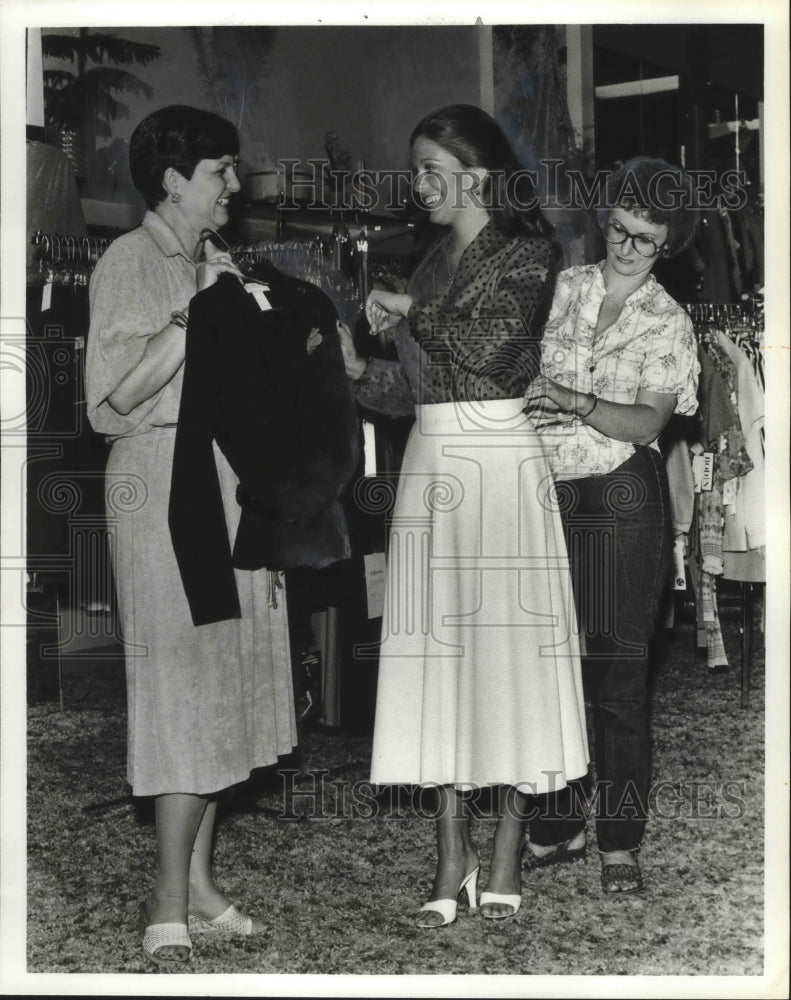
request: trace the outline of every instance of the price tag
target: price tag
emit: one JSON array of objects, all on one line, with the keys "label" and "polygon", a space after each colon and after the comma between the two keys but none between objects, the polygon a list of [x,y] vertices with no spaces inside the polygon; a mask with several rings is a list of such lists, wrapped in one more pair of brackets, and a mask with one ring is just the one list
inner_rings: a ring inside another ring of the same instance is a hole
[{"label": "price tag", "polygon": [[376,476],[376,450],[375,429],[373,424],[368,421],[364,420],[363,425],[364,469],[364,477],[371,477]]},{"label": "price tag", "polygon": [[385,556],[383,552],[375,552],[364,555],[368,619],[379,617],[383,616],[385,587]]},{"label": "price tag", "polygon": [[53,284],[50,280],[43,287],[42,303],[41,310],[43,312],[48,311],[51,307],[52,290]]},{"label": "price tag", "polygon": [[738,492],[738,481],[735,477],[726,481],[723,485],[723,506],[728,507],[736,504]]},{"label": "price tag", "polygon": [[701,492],[702,478],[703,456],[695,454],[692,458],[692,470],[694,486],[694,491],[697,495]]},{"label": "price tag", "polygon": [[705,492],[711,491],[713,486],[714,460],[714,453],[705,451],[702,457],[701,490]]},{"label": "price tag", "polygon": [[263,287],[259,285],[246,285],[246,290],[252,294],[261,311],[267,311],[272,309],[271,305],[264,293]]},{"label": "price tag", "polygon": [[675,538],[673,554],[674,562],[674,590],[679,591],[686,590],[685,557],[685,546],[683,537]]}]

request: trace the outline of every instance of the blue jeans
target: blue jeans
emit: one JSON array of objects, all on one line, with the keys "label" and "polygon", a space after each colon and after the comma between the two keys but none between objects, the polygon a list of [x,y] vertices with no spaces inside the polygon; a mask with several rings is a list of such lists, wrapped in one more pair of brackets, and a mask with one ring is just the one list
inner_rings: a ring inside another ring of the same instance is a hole
[{"label": "blue jeans", "polygon": [[660,604],[671,569],[672,547],[667,479],[661,455],[653,449],[639,446],[634,456],[609,474],[557,483],[571,567],[577,611],[587,650],[583,662],[583,682],[593,710],[595,784],[589,779],[574,782],[554,795],[541,797],[536,818],[530,820],[530,840],[545,847],[569,840],[585,826],[586,815],[591,806],[591,792],[595,797],[596,832],[600,852],[633,850],[639,848],[645,823],[650,774],[648,680],[649,648]]}]

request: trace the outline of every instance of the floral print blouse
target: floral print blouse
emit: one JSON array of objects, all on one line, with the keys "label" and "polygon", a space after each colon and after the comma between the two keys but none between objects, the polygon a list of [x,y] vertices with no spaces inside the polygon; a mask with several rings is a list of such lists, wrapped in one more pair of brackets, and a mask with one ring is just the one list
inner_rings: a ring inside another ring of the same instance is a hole
[{"label": "floral print blouse", "polygon": [[[700,369],[692,322],[685,310],[667,293],[652,275],[627,299],[616,321],[597,336],[596,326],[605,291],[601,265],[573,266],[559,274],[542,345],[541,373],[579,392],[591,392],[608,401],[634,404],[639,388],[677,396],[676,413],[691,414],[697,409],[697,382]],[[557,478],[577,478],[611,472],[634,454],[635,445],[607,437],[571,414],[543,414],[534,417],[552,469]]]}]

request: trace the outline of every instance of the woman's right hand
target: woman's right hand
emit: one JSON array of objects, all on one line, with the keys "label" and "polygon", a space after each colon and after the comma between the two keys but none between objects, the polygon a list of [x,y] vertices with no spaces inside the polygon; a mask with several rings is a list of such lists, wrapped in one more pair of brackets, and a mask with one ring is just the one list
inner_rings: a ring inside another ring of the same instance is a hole
[{"label": "woman's right hand", "polygon": [[409,294],[391,292],[381,289],[374,289],[369,293],[365,306],[366,317],[369,323],[373,335],[389,329],[397,324],[402,318],[406,317],[413,302],[413,298]]},{"label": "woman's right hand", "polygon": [[222,273],[226,272],[231,273],[242,279],[243,275],[232,259],[230,253],[214,248],[212,251],[212,243],[206,242],[207,258],[198,264],[196,276],[197,280],[197,291],[201,291],[214,284]]},{"label": "woman's right hand", "polygon": [[558,413],[573,413],[576,399],[579,394],[574,391],[544,375],[540,374],[533,380],[525,391],[523,399],[525,411],[529,412],[542,411],[553,414]]}]

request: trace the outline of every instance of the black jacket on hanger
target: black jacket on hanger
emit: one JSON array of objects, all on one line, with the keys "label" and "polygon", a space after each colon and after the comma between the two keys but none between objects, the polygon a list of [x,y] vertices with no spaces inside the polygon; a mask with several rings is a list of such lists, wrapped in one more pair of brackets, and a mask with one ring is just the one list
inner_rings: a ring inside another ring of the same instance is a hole
[{"label": "black jacket on hanger", "polygon": [[[349,392],[332,301],[317,287],[284,274],[268,263],[258,264],[254,275],[270,285],[262,291],[271,308],[262,310],[256,298],[238,278],[228,273],[191,299],[182,394],[173,461],[169,515],[171,538],[195,626],[241,616],[233,568],[249,570],[325,566],[350,556],[346,518],[338,497],[357,466],[359,425],[353,397]],[[231,553],[212,444],[215,440],[239,479],[236,497],[243,509]]]}]

